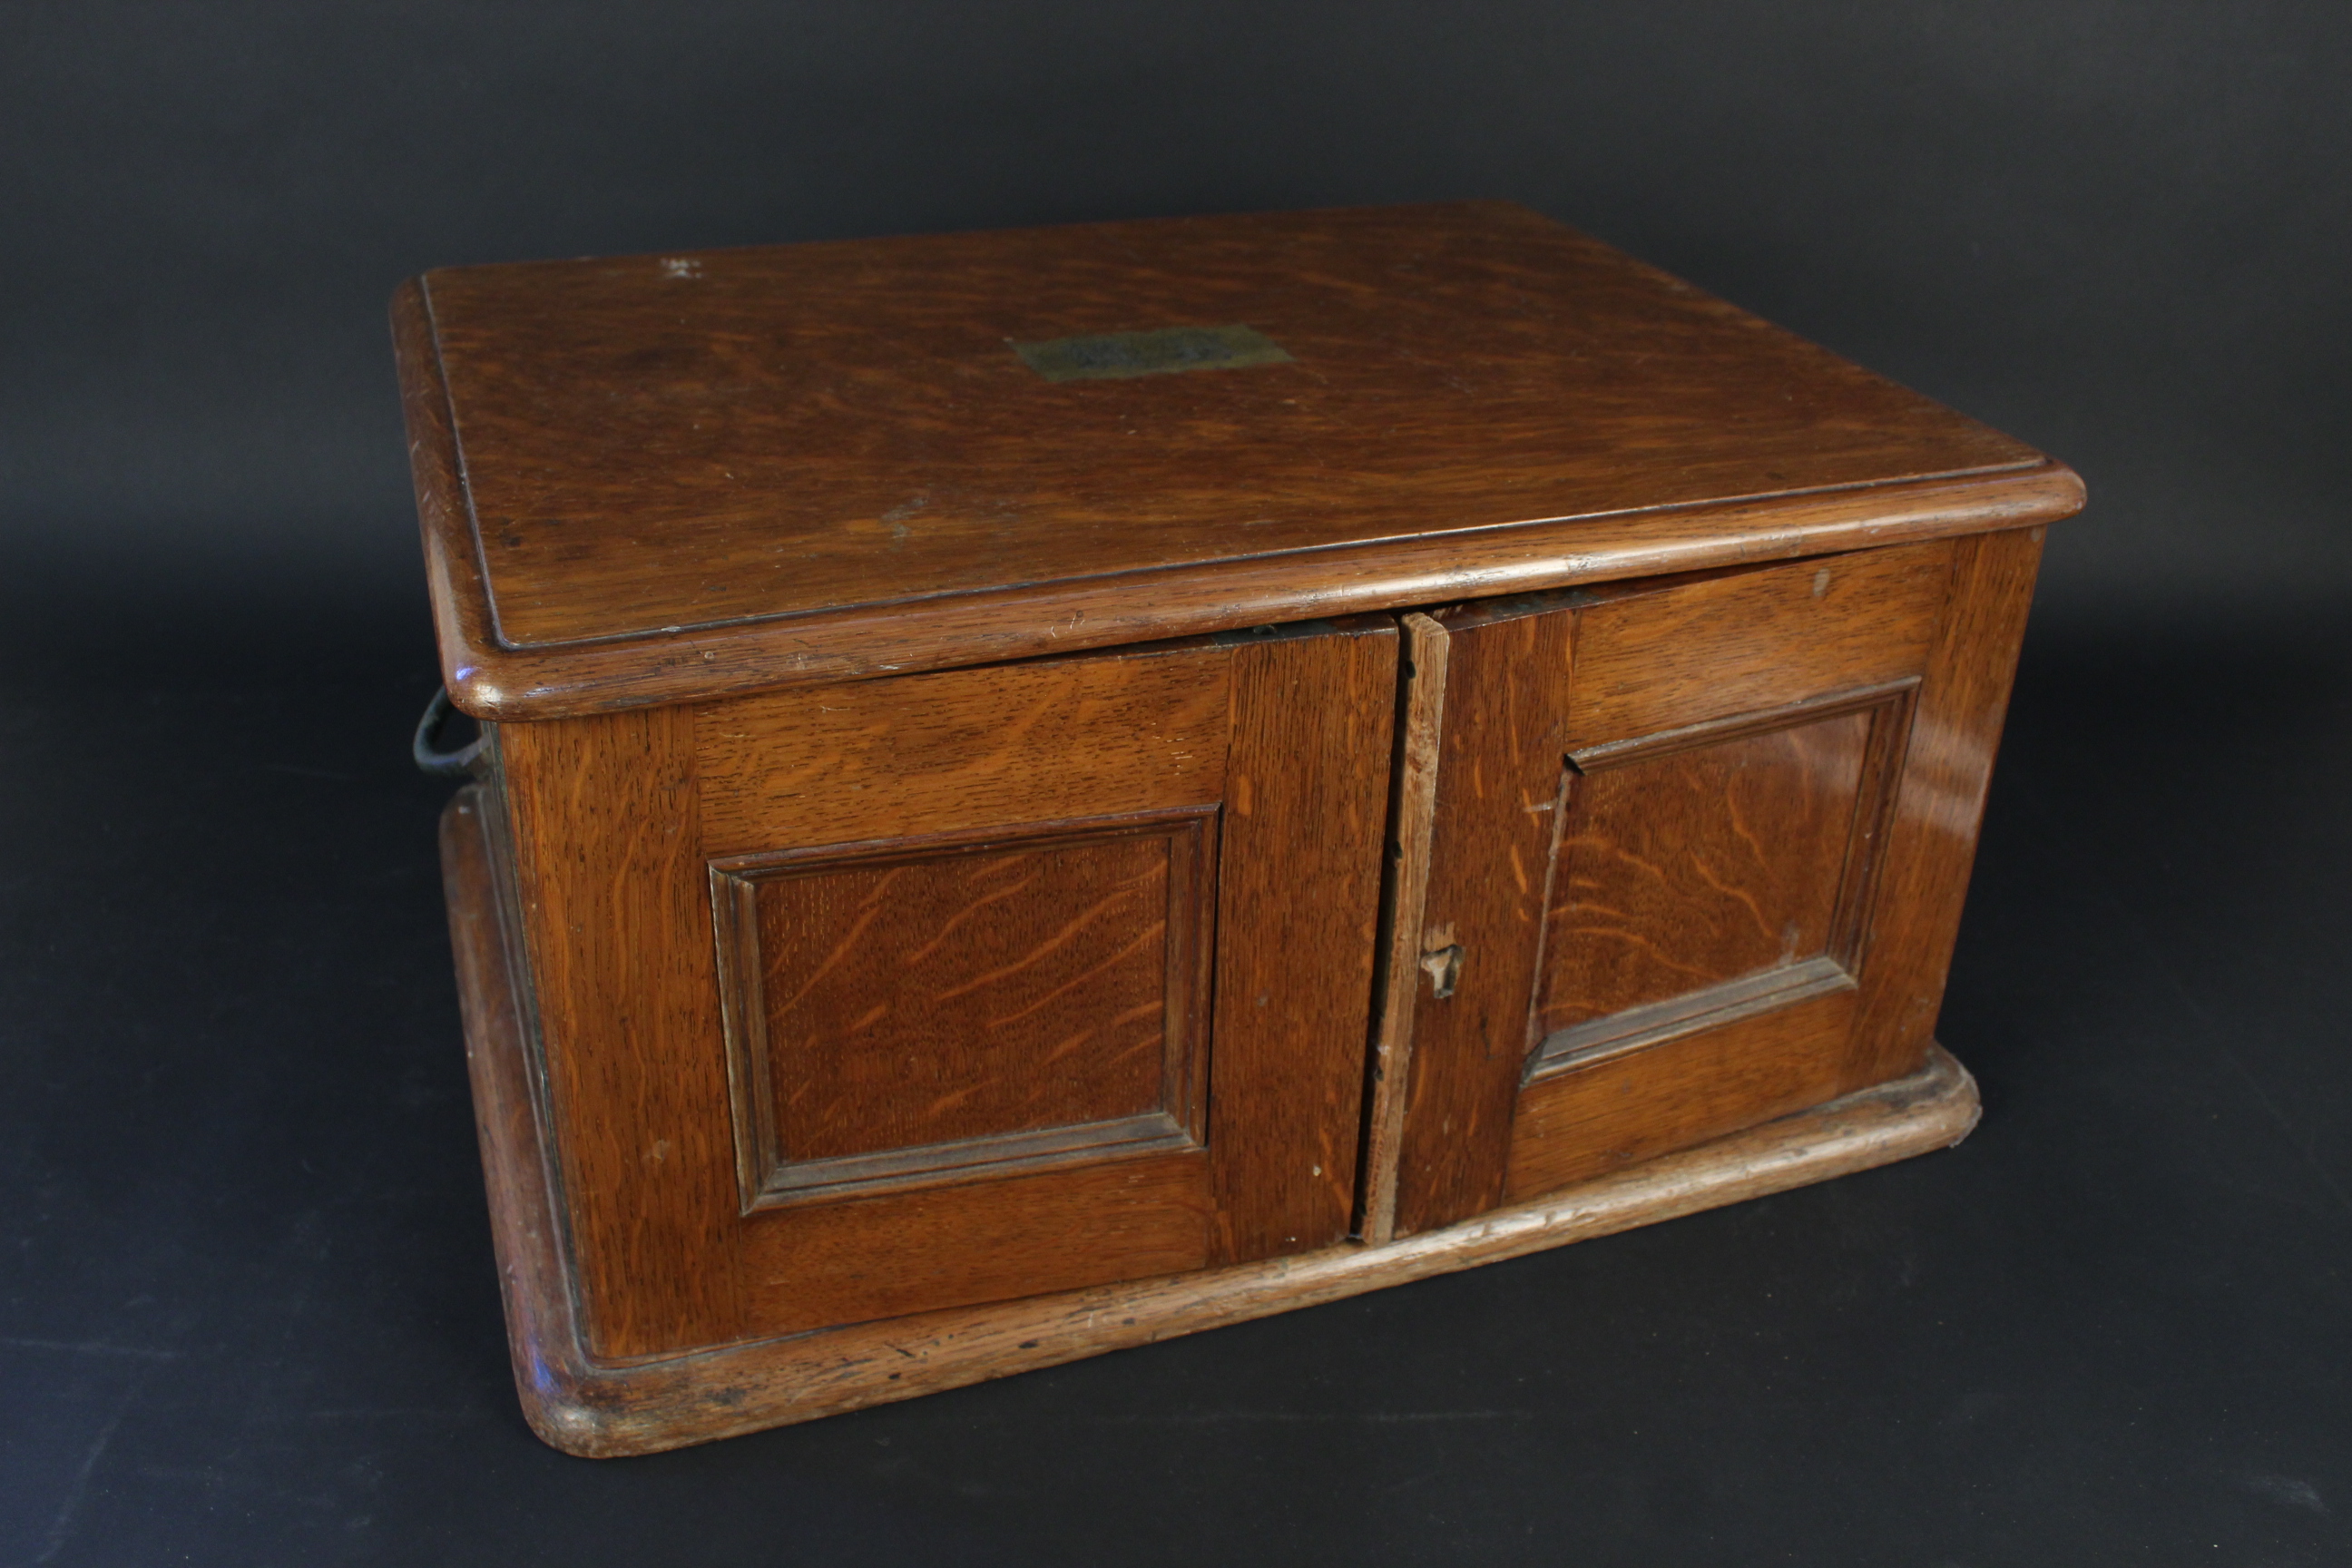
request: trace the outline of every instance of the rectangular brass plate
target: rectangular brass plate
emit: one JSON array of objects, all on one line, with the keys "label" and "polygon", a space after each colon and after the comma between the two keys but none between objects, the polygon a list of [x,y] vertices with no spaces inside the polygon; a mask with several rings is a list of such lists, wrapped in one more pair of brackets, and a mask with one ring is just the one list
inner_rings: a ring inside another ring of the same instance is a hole
[{"label": "rectangular brass plate", "polygon": [[1293,357],[1275,342],[1249,326],[1238,324],[1211,327],[1184,327],[1013,343],[1013,352],[1033,370],[1051,382],[1129,377],[1197,370],[1292,363]]}]

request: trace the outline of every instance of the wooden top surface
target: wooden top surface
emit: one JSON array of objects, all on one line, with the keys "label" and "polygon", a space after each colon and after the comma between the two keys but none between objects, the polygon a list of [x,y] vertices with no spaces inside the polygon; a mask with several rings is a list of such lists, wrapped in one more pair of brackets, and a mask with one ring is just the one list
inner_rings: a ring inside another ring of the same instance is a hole
[{"label": "wooden top surface", "polygon": [[[1996,526],[2073,510],[2079,487],[2032,449],[1523,208],[1478,203],[1154,221],[436,270],[394,300],[415,455],[453,691],[473,711],[522,718],[1231,626],[1852,542],[1790,535],[1827,492],[1970,475],[1965,494],[1941,484],[1914,533]],[[1109,367],[1136,343],[1054,345],[1055,339],[1148,332],[1141,353],[1229,354],[1231,363],[1175,373],[1052,379],[1045,371]],[[1888,494],[1890,518],[1921,503]]]}]

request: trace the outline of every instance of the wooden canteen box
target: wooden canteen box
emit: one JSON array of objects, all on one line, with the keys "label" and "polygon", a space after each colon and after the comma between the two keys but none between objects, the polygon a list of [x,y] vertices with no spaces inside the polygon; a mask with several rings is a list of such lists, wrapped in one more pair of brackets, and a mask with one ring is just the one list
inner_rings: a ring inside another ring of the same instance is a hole
[{"label": "wooden canteen box", "polygon": [[1973,1125],[1975,1087],[1931,1038],[2043,531],[2082,504],[2075,476],[2029,448],[1523,208],[1479,204],[1143,222],[436,271],[397,293],[394,326],[447,693],[486,736],[444,820],[443,855],[495,1229],[522,1404],[545,1440],[581,1455],[652,1451],[1042,1366],[1621,1229],[1951,1144]]}]

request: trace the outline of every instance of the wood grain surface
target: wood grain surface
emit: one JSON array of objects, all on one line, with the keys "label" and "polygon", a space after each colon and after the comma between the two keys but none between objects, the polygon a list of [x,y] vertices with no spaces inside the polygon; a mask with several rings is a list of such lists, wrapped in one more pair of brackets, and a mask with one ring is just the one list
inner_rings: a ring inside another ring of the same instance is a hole
[{"label": "wood grain surface", "polygon": [[555,1447],[588,1458],[651,1453],[912,1396],[1240,1321],[1664,1220],[1927,1152],[1965,1138],[1979,1114],[1975,1085],[1949,1057],[1934,1050],[1922,1072],[1693,1150],[1663,1157],[1473,1221],[1379,1247],[1347,1241],[1303,1255],[835,1328],[619,1367],[590,1357],[571,1289],[543,1131],[533,1107],[527,1015],[501,930],[479,790],[468,787],[443,816],[442,849],[476,1109],[517,1387],[532,1430]]},{"label": "wood grain surface", "polygon": [[714,855],[960,831],[1006,822],[1042,822],[1102,814],[1105,799],[1131,810],[1198,806],[1222,798],[1229,742],[1232,652],[1223,647],[1200,645],[866,683],[845,690],[797,690],[699,707],[696,720],[705,849]]},{"label": "wood grain surface", "polygon": [[738,1336],[740,1322],[736,1181],[707,878],[698,835],[693,713],[659,708],[552,724],[501,725],[495,731],[539,1025],[545,1036],[553,1141],[563,1179],[588,1341],[596,1354],[621,1359]]},{"label": "wood grain surface", "polygon": [[[394,326],[446,674],[461,706],[485,717],[528,718],[1006,658],[2048,520],[2080,506],[2074,476],[2016,443],[1522,208],[1472,205],[1250,216],[437,271],[395,296]],[[1289,363],[1123,379],[1047,382],[1009,343],[1159,325],[1253,325],[1291,353]]]},{"label": "wood grain surface", "polygon": [[1573,782],[1546,915],[1535,1028],[1539,1037],[1738,977],[1821,956],[1829,952],[1872,720],[1867,712],[1848,714],[1590,772]]},{"label": "wood grain surface", "polygon": [[[2020,466],[2039,460],[2029,448],[1518,207],[1467,205],[1174,220],[439,270],[423,281],[502,637],[522,647],[1350,542],[1420,530],[1433,513],[1465,526]],[[1147,326],[1248,322],[1283,345],[1291,362],[1216,373],[1055,384],[1024,364],[1013,342]]]},{"label": "wood grain surface", "polygon": [[1235,647],[1235,706],[1223,820],[1224,848],[1218,924],[1212,1151],[1215,1165],[1221,1261],[1233,1262],[1321,1247],[1348,1236],[1353,1219],[1398,664],[1397,630],[1386,617],[1366,617],[1328,634],[1251,638]]},{"label": "wood grain surface", "polygon": [[1171,1149],[1199,1145],[1204,1105],[1215,816],[1200,809],[1120,817],[1066,831],[845,855],[823,851],[723,858],[712,864],[723,991],[748,1205],[959,1178],[985,1164],[1003,1172],[1146,1142]]},{"label": "wood grain surface", "polygon": [[986,854],[847,865],[758,882],[758,916],[780,1152],[787,1161],[817,1161],[1144,1113],[1163,1107],[1171,870],[1166,836],[1117,835]]},{"label": "wood grain surface", "polygon": [[1916,676],[1925,666],[1948,591],[1954,545],[1937,543],[1829,556],[1769,571],[1730,571],[1648,584],[1612,584],[1580,618],[1573,716],[1565,748],[1578,754],[1608,742]]},{"label": "wood grain surface", "polygon": [[1175,1152],[1107,1152],[1106,1157],[997,1178],[903,1189],[764,1211],[742,1221],[742,1337],[812,1331],[951,1307],[1201,1268],[1219,1258],[1206,1154],[1194,1148]]},{"label": "wood grain surface", "polygon": [[1715,1027],[1666,1038],[1640,1050],[1612,1055],[1529,1080],[1522,1093],[1507,1152],[1507,1202],[1523,1200],[1677,1149],[1687,1148],[1835,1098],[1846,1062],[1856,997],[1849,985],[1748,1016],[1733,1016]]}]

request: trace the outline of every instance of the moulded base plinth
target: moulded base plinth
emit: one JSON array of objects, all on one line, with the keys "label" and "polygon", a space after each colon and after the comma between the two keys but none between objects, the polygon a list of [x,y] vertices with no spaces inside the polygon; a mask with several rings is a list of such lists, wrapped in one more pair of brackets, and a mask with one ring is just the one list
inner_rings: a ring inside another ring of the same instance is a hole
[{"label": "moulded base plinth", "polygon": [[1666,1155],[1451,1226],[1375,1246],[1351,1242],[1289,1258],[828,1329],[622,1365],[592,1362],[582,1341],[532,1087],[534,1069],[518,974],[501,918],[482,792],[471,786],[454,797],[442,820],[442,853],[473,1088],[515,1373],[527,1420],[546,1442],[575,1456],[613,1457],[658,1451],[839,1413],[1255,1318],[1634,1227],[1886,1163],[1960,1142],[1976,1123],[1979,1098],[1970,1075],[1937,1046],[1923,1071],[1685,1152]]}]

